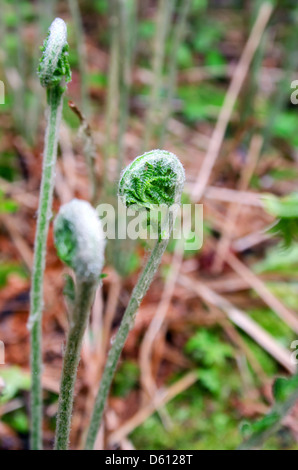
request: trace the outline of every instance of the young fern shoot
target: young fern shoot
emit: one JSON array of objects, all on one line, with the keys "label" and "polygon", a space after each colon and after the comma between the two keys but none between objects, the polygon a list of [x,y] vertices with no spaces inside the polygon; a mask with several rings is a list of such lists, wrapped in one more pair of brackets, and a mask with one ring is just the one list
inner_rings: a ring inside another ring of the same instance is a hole
[{"label": "young fern shoot", "polygon": [[63,262],[74,270],[76,277],[75,295],[71,306],[70,319],[70,326],[65,353],[61,383],[57,422],[55,446],[55,450],[67,450],[69,441],[73,403],[74,388],[80,356],[81,347],[95,293],[99,283],[104,260],[105,241],[101,224],[96,212],[89,203],[76,199],[61,208],[54,224],[55,245],[59,256]]},{"label": "young fern shoot", "polygon": [[[127,207],[132,207],[136,210],[148,210],[165,205],[169,210],[172,206],[180,203],[185,180],[185,173],[182,165],[177,157],[168,151],[154,150],[134,160],[123,173],[119,185],[119,195]],[[137,311],[156,273],[169,241],[173,226],[173,218],[169,212],[166,231],[161,227],[160,235],[144,269],[133,291],[115,339],[109,352],[95,404],[86,443],[86,450],[93,450],[97,434],[101,424],[105,405],[119,359],[129,333],[133,327]]]},{"label": "young fern shoot", "polygon": [[32,379],[31,402],[31,448],[39,451],[42,447],[42,400],[41,377],[42,358],[41,333],[43,298],[43,286],[46,252],[46,246],[48,234],[53,194],[59,130],[62,112],[62,100],[66,84],[72,79],[68,59],[67,27],[62,19],[57,18],[52,24],[42,50],[43,52],[38,71],[41,84],[47,91],[48,108],[47,115],[48,123],[46,133],[43,160],[43,166],[35,241],[34,257],[30,301],[30,314],[28,326],[31,332],[31,367]]}]

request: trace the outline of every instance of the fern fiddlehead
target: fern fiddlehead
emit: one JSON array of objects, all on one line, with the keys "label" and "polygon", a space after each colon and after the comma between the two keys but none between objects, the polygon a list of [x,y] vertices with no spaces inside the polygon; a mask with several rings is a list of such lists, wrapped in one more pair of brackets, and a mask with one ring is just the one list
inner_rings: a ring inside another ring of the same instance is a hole
[{"label": "fern fiddlehead", "polygon": [[42,58],[41,58],[38,70],[38,74],[41,84],[45,88],[53,88],[60,84],[64,79],[67,84],[71,79],[71,74],[68,57],[68,50],[69,48],[67,40],[67,28],[65,23],[61,18],[56,18],[49,29],[48,35],[42,47]]},{"label": "fern fiddlehead", "polygon": [[43,299],[43,284],[45,264],[47,238],[51,213],[58,142],[58,135],[62,112],[62,100],[66,85],[71,78],[67,52],[67,29],[64,20],[57,18],[50,27],[48,36],[42,49],[43,51],[38,72],[41,84],[47,91],[48,107],[47,116],[48,122],[45,139],[42,175],[35,242],[30,301],[30,314],[28,326],[31,332],[31,370],[32,378],[31,401],[31,449],[36,450],[42,449],[42,401],[41,378],[42,359],[41,330]]},{"label": "fern fiddlehead", "polygon": [[[185,180],[185,175],[183,167],[179,160],[175,155],[165,151],[156,150],[137,158],[123,173],[119,185],[119,195],[128,207],[133,206],[139,210],[148,210],[154,205],[165,204],[169,206],[180,203]],[[172,222],[167,237],[159,238],[141,275],[133,291],[116,336],[109,352],[95,404],[87,437],[86,446],[87,451],[93,449],[98,431],[100,427],[104,411],[105,405],[118,362],[130,330],[133,328],[137,311],[155,275],[167,246],[172,229]]]},{"label": "fern fiddlehead", "polygon": [[160,150],[154,150],[139,157],[123,172],[119,186],[119,194],[123,201],[127,207],[134,206],[137,208],[145,208],[150,209],[157,205],[158,206],[163,204],[171,206],[179,201],[184,183],[184,171],[182,165],[175,155],[169,152]]},{"label": "fern fiddlehead", "polygon": [[73,404],[74,388],[80,356],[81,347],[95,293],[99,283],[104,260],[104,253],[105,245],[102,227],[96,212],[89,203],[76,199],[61,208],[55,221],[54,228],[55,243],[58,255],[63,262],[74,270],[76,277],[76,282],[74,300],[71,306],[70,319],[70,326],[64,358],[57,419],[55,446],[55,450],[67,450],[71,425],[71,419]]}]

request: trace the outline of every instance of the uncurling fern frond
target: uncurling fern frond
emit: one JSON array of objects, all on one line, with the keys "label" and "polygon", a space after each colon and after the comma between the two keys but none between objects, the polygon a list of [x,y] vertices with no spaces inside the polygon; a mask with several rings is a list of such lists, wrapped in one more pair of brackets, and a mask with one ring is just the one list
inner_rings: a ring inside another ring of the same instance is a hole
[{"label": "uncurling fern frond", "polygon": [[149,209],[155,206],[165,205],[169,206],[180,202],[181,195],[184,183],[185,177],[184,169],[178,158],[173,154],[169,152],[160,150],[154,150],[143,155],[135,159],[127,168],[122,175],[119,186],[119,194],[122,200],[127,207],[135,206],[140,209],[143,208]]},{"label": "uncurling fern frond", "polygon": [[[155,206],[165,205],[169,207],[180,203],[185,181],[185,172],[180,160],[173,154],[166,151],[154,150],[135,159],[124,171],[119,183],[119,195],[126,206],[138,210],[149,210]],[[133,327],[138,309],[150,286],[158,269],[163,255],[166,249],[172,232],[175,216],[169,209],[167,216],[168,230],[163,230],[163,236],[159,237],[133,291],[114,341],[110,349],[98,392],[91,420],[86,443],[86,450],[93,449],[98,431],[101,425],[106,402],[119,359],[129,333]]]}]

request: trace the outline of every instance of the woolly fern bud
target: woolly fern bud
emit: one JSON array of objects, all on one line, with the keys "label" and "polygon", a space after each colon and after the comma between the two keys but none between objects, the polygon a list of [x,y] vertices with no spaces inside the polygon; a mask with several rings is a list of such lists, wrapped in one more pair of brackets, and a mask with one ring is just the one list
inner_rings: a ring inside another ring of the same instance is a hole
[{"label": "woolly fern bud", "polygon": [[105,247],[104,236],[101,224],[96,212],[89,203],[81,200],[75,199],[61,208],[55,221],[54,228],[55,243],[59,257],[64,263],[72,268],[80,280],[98,280],[104,263],[104,249]]},{"label": "woolly fern bud", "polygon": [[42,48],[43,55],[40,61],[38,72],[41,84],[44,88],[51,88],[60,85],[63,80],[67,83],[71,80],[71,74],[68,57],[67,28],[65,23],[61,18],[56,18],[50,27],[47,39],[46,39]]},{"label": "woolly fern bud", "polygon": [[174,154],[167,151],[158,150],[154,150],[138,157],[125,169],[121,177],[119,185],[119,194],[123,202],[127,207],[134,206],[138,209],[146,208],[150,209],[157,205],[166,205],[169,207],[175,204],[180,204],[181,197],[185,180],[185,174],[184,169],[180,161]]},{"label": "woolly fern bud", "polygon": [[74,394],[74,390],[83,338],[88,322],[93,301],[99,282],[104,260],[104,251],[105,245],[102,227],[96,212],[87,201],[75,200],[61,207],[55,222],[54,227],[55,242],[60,258],[75,271],[76,277],[75,293],[72,304],[71,318],[63,365],[57,420],[55,443],[55,450],[68,450]]}]

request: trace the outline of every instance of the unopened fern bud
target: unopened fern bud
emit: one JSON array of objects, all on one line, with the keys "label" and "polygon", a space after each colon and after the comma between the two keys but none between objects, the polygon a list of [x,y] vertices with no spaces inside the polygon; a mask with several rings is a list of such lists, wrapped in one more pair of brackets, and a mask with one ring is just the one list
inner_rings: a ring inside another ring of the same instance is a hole
[{"label": "unopened fern bud", "polygon": [[184,169],[179,159],[171,152],[160,150],[154,150],[138,157],[125,169],[121,177],[119,185],[119,195],[123,202],[128,207],[133,206],[140,209],[144,208],[150,209],[158,205],[165,205],[169,207],[175,204],[180,204],[183,189],[185,181],[185,174]]},{"label": "unopened fern bud", "polygon": [[64,21],[60,18],[56,18],[50,27],[47,39],[46,39],[42,48],[43,52],[38,71],[39,78],[42,86],[46,88],[51,88],[59,85],[64,82],[67,83],[71,81],[71,73],[69,64],[67,34],[67,27]]},{"label": "unopened fern bud", "polygon": [[80,280],[85,280],[96,281],[100,277],[104,262],[104,253],[105,245],[104,236],[101,223],[96,212],[88,202],[76,199],[61,207],[58,215],[55,220],[54,227],[54,231],[55,243],[58,255],[62,261],[73,269]]}]

